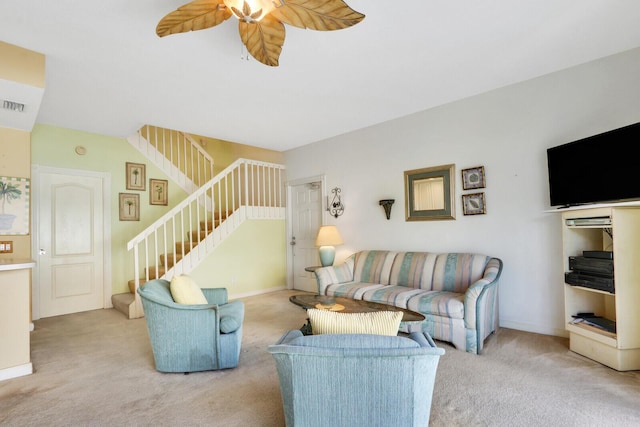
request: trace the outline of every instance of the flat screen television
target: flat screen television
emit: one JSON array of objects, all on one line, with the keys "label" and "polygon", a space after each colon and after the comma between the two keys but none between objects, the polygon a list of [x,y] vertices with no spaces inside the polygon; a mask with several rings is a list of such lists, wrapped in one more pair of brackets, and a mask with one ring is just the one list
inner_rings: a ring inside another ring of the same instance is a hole
[{"label": "flat screen television", "polygon": [[634,152],[640,145],[640,123],[631,125],[547,149],[550,207],[566,207],[585,204],[635,200],[640,200],[640,157]]}]

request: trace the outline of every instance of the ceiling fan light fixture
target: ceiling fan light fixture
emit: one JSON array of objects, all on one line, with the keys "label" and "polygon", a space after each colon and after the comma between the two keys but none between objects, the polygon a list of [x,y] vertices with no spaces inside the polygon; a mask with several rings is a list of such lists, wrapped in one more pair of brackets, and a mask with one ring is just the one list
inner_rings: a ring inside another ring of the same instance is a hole
[{"label": "ceiling fan light fixture", "polygon": [[223,0],[225,5],[229,8],[234,16],[240,20],[248,23],[257,22],[261,20],[272,11],[275,7],[272,0]]},{"label": "ceiling fan light fixture", "polygon": [[270,66],[279,66],[279,58],[285,38],[285,24],[300,28],[321,31],[330,31],[348,28],[362,21],[365,16],[349,7],[344,0],[194,0],[169,13],[161,19],[156,28],[156,32],[159,37],[214,27],[234,16],[239,19],[238,28],[242,42],[250,55],[263,64]]}]

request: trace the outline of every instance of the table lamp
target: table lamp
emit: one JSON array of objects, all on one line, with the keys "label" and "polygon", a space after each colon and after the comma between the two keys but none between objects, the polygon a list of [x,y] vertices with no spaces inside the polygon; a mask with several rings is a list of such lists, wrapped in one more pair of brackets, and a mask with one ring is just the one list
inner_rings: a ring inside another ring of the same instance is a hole
[{"label": "table lamp", "polygon": [[335,254],[335,245],[343,245],[343,241],[336,227],[337,226],[329,225],[320,227],[315,244],[315,246],[319,247],[319,253],[322,267],[324,267],[333,265]]}]

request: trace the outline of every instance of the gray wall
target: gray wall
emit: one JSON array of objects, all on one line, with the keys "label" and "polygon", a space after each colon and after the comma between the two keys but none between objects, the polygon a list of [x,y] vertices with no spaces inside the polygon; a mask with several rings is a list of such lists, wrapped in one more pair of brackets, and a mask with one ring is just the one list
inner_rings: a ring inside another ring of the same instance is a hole
[{"label": "gray wall", "polygon": [[[325,222],[337,225],[345,242],[337,251],[337,261],[360,249],[374,249],[476,252],[499,257],[505,262],[500,287],[500,324],[505,327],[553,335],[564,335],[562,252],[560,214],[549,211],[546,157],[546,148],[640,121],[640,48],[623,53],[476,96],[286,152],[285,157],[289,181],[324,174],[328,189],[338,186],[342,188],[346,209],[344,215],[337,219],[327,216]],[[456,220],[443,221],[405,222],[403,171],[450,163],[456,164]],[[461,200],[462,188],[460,169],[484,165],[487,179],[485,191],[487,215],[463,216]],[[390,221],[386,219],[378,199],[395,198]]]}]

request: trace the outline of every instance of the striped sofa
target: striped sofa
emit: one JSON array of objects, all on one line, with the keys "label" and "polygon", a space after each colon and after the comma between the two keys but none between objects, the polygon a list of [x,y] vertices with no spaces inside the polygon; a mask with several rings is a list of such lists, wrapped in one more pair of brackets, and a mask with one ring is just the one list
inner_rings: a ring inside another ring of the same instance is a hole
[{"label": "striped sofa", "polygon": [[462,253],[396,252],[392,251],[368,250],[355,253],[339,265],[320,268],[315,271],[319,294],[383,303],[422,313],[427,318],[421,323],[402,323],[399,330],[403,332],[427,332],[432,338],[452,343],[456,348],[477,354],[481,352],[485,338],[498,328],[498,282],[503,267],[500,259],[478,254]]}]

